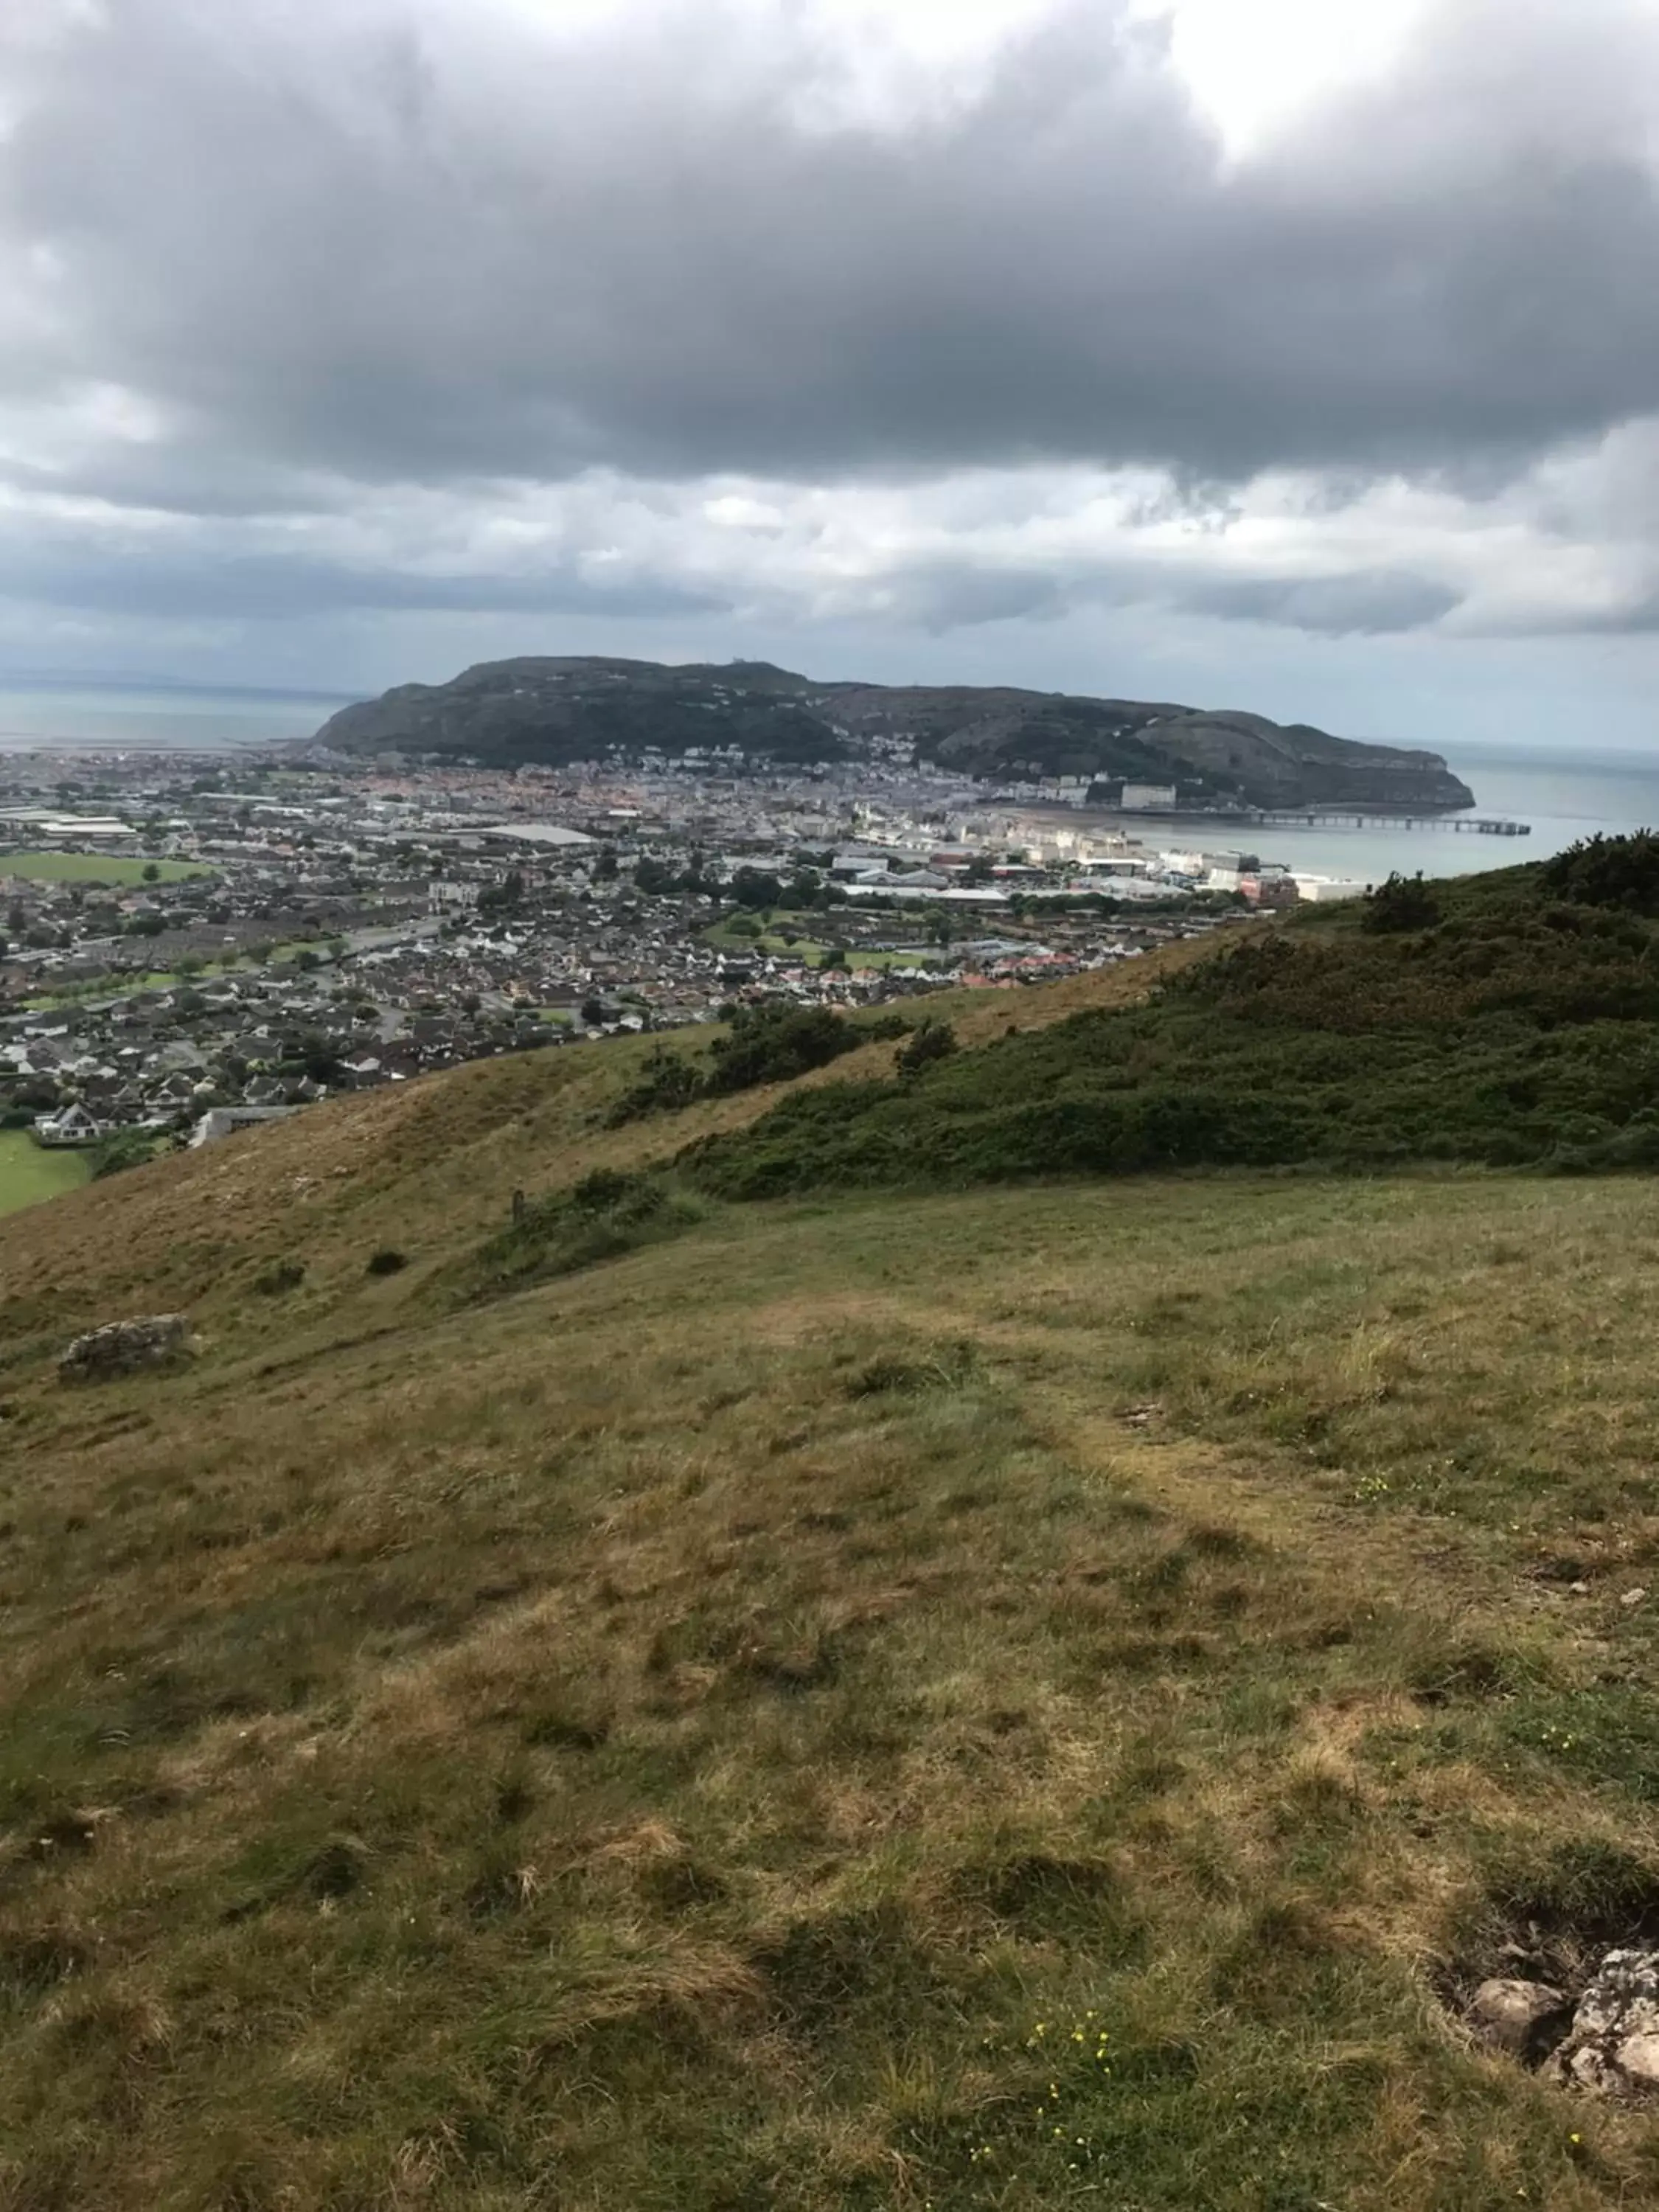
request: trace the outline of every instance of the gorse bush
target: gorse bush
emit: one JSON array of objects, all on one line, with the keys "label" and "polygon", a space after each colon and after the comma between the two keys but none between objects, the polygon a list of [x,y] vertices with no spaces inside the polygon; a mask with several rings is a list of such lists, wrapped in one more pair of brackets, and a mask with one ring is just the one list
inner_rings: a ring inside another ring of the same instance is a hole
[{"label": "gorse bush", "polygon": [[1439,904],[1419,872],[1409,879],[1395,871],[1366,898],[1362,926],[1372,933],[1384,934],[1432,927],[1440,918]]},{"label": "gorse bush", "polygon": [[874,1035],[902,1034],[908,1025],[902,1022],[884,1030],[858,1026],[828,1008],[792,1006],[734,1006],[726,1033],[714,1038],[706,1069],[665,1046],[657,1047],[645,1062],[638,1080],[615,1103],[607,1118],[611,1127],[621,1126],[653,1112],[678,1110],[702,1097],[731,1094],[765,1084],[792,1080],[871,1042]]},{"label": "gorse bush", "polygon": [[711,1095],[738,1091],[767,1083],[790,1080],[829,1063],[866,1042],[863,1035],[843,1018],[823,1007],[762,1007],[739,1009],[726,1034],[715,1039],[705,1087]]},{"label": "gorse bush", "polygon": [[1600,834],[1579,842],[1543,865],[1540,878],[1546,888],[1564,898],[1585,904],[1621,908],[1645,916],[1659,915],[1659,834],[1645,829],[1627,836],[1610,838]]},{"label": "gorse bush", "polygon": [[126,1128],[115,1131],[91,1148],[91,1174],[94,1179],[106,1177],[147,1164],[157,1156],[158,1138],[155,1130]]},{"label": "gorse bush", "polygon": [[502,1234],[486,1242],[465,1272],[464,1296],[488,1295],[564,1275],[678,1236],[702,1218],[702,1210],[696,1200],[674,1189],[659,1175],[598,1170],[569,1188],[532,1204]]},{"label": "gorse bush", "polygon": [[620,1127],[654,1112],[677,1110],[694,1102],[702,1093],[703,1079],[690,1060],[659,1043],[647,1058],[638,1079],[613,1104],[606,1118],[609,1126]]},{"label": "gorse bush", "polygon": [[947,1023],[929,1018],[923,1020],[897,1055],[896,1065],[901,1074],[912,1075],[941,1060],[947,1058],[958,1049],[954,1029]]}]

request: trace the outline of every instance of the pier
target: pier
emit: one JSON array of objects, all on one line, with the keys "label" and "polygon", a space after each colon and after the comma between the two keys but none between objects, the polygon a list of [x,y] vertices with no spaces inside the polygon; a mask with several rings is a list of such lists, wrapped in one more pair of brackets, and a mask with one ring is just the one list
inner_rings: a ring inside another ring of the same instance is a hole
[{"label": "pier", "polygon": [[1372,811],[1352,812],[1312,810],[1306,811],[1266,811],[1249,817],[1254,827],[1268,828],[1449,830],[1456,832],[1519,838],[1531,835],[1531,824],[1508,819],[1455,815],[1407,815]]}]

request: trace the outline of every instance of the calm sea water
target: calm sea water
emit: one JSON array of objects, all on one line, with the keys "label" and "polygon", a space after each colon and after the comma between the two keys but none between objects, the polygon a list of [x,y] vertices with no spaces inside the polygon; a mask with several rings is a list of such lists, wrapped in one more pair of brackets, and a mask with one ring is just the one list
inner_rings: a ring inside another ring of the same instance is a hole
[{"label": "calm sea water", "polygon": [[[1255,831],[1249,840],[1261,857],[1305,872],[1375,883],[1394,869],[1448,876],[1547,856],[1597,830],[1611,834],[1659,824],[1659,754],[1561,752],[1559,756],[1468,746],[1448,749],[1449,763],[1475,793],[1477,814],[1528,822],[1533,834],[1523,839],[1499,838],[1443,829],[1295,829]],[[46,686],[0,686],[0,753],[42,747],[107,750],[212,751],[307,738],[347,699],[339,694]],[[1200,820],[1141,824],[1139,833],[1155,846],[1232,846],[1244,834]]]},{"label": "calm sea water", "polygon": [[83,750],[216,751],[309,737],[346,699],[341,695],[270,691],[125,689],[40,685],[0,687],[0,752],[26,751],[39,747]]},{"label": "calm sea water", "polygon": [[1396,870],[1432,876],[1468,873],[1546,857],[1596,831],[1613,835],[1659,824],[1659,753],[1522,753],[1469,746],[1444,749],[1448,763],[1475,793],[1475,815],[1528,822],[1532,833],[1524,838],[1505,838],[1444,828],[1276,829],[1220,830],[1200,818],[1146,824],[1133,832],[1154,847],[1232,848],[1243,841],[1264,860],[1282,862],[1294,871],[1374,883]]}]

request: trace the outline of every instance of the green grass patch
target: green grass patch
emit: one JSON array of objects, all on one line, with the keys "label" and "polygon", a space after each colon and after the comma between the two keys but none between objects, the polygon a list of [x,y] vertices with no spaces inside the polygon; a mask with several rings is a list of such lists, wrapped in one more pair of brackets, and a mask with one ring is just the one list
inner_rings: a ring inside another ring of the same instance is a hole
[{"label": "green grass patch", "polygon": [[206,864],[103,854],[39,850],[0,854],[0,873],[33,881],[138,887],[147,883],[170,884],[212,876],[217,872]]},{"label": "green grass patch", "polygon": [[75,1150],[51,1150],[40,1146],[26,1131],[0,1131],[0,1214],[9,1213],[79,1187],[89,1179],[91,1170],[86,1153]]}]

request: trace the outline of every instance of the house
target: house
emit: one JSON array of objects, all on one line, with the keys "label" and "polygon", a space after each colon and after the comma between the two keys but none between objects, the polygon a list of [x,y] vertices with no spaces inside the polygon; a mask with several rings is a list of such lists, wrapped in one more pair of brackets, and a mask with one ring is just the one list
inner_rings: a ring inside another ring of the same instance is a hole
[{"label": "house", "polygon": [[238,1107],[212,1108],[203,1115],[192,1129],[187,1143],[191,1149],[225,1138],[240,1129],[288,1117],[300,1109],[292,1106]]},{"label": "house", "polygon": [[57,1114],[38,1116],[31,1131],[36,1142],[48,1148],[80,1147],[99,1143],[106,1133],[103,1125],[80,1103],[73,1103],[58,1110]]}]

